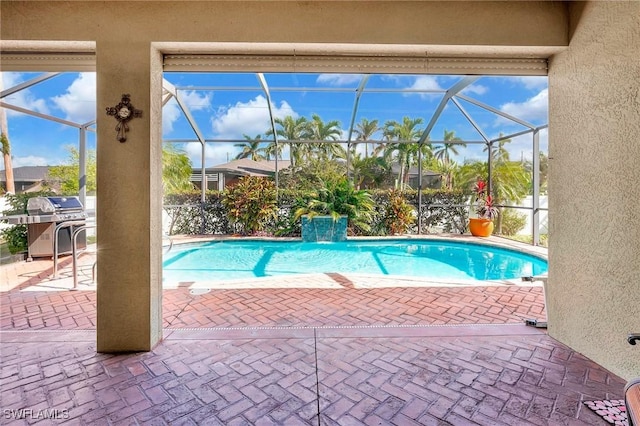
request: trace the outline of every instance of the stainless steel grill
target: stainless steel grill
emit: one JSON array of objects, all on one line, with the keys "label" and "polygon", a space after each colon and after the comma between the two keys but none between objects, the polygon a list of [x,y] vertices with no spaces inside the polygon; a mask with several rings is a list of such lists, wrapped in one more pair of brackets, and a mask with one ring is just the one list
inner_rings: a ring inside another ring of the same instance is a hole
[{"label": "stainless steel grill", "polygon": [[[86,224],[86,213],[78,197],[59,197],[35,197],[28,200],[27,205],[27,215],[19,215],[7,217],[10,224],[27,224],[28,246],[28,260],[37,257],[52,257],[54,253],[54,243],[57,232],[58,244],[58,254],[68,254],[72,252],[72,237],[74,230]],[[78,235],[77,248],[86,248],[86,232]]]}]

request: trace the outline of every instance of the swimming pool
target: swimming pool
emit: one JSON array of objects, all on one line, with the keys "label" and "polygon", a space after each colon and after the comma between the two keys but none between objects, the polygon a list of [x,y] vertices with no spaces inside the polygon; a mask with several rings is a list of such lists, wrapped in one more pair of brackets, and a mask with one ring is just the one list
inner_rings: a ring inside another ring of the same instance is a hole
[{"label": "swimming pool", "polygon": [[298,274],[327,273],[347,273],[410,276],[428,279],[461,280],[503,280],[540,275],[547,272],[547,262],[541,258],[516,251],[483,244],[437,240],[384,240],[357,240],[335,243],[314,243],[294,241],[260,241],[242,240],[220,241],[176,245],[165,256],[163,263],[163,277],[165,282],[218,281]]}]

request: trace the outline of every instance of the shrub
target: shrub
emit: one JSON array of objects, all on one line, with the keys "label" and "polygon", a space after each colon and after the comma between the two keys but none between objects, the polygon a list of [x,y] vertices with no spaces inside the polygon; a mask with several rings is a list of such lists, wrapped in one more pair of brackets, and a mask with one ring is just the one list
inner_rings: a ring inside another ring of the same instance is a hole
[{"label": "shrub", "polygon": [[502,210],[501,217],[501,234],[507,236],[511,236],[515,235],[525,227],[527,220],[527,216],[512,209],[506,209]]},{"label": "shrub", "polygon": [[392,235],[405,233],[415,221],[415,217],[416,213],[414,209],[407,201],[403,193],[399,190],[392,189],[388,191],[388,203],[387,203],[383,220],[385,227],[387,233]]},{"label": "shrub", "polygon": [[[0,234],[7,244],[7,247],[11,254],[26,252],[28,247],[27,225],[15,225],[11,227],[3,229]],[[6,195],[6,199],[11,209],[5,211],[3,215],[16,215],[27,214],[27,203],[29,198],[40,196],[50,196],[54,194],[50,191],[44,191],[40,192],[13,194]]]},{"label": "shrub", "polygon": [[295,217],[296,219],[304,215],[314,216],[321,215],[330,215],[335,221],[341,216],[347,216],[349,221],[350,226],[355,226],[366,231],[370,228],[371,217],[374,207],[373,201],[370,193],[365,190],[356,190],[351,182],[344,178],[337,181],[326,181],[322,187],[318,189],[307,203],[295,211]]},{"label": "shrub", "polygon": [[227,208],[227,215],[231,221],[240,226],[240,233],[253,234],[259,231],[263,231],[267,223],[276,217],[278,211],[277,206],[277,193],[274,182],[270,179],[262,177],[246,176],[239,179],[238,183],[225,190],[223,194],[222,204]]},{"label": "shrub", "polygon": [[[165,195],[165,209],[172,219],[171,234],[225,234],[244,232],[242,225],[230,222],[227,207],[222,203],[223,193],[216,191],[207,191],[204,204],[200,202],[201,194],[198,190],[184,193]],[[467,227],[468,216],[467,197],[460,191],[424,190],[422,196],[422,209],[420,213],[422,222],[422,232],[432,232],[436,229],[441,229],[445,232],[463,233]],[[311,200],[317,197],[317,192],[287,188],[278,190],[276,214],[263,222],[263,231],[269,234],[280,236],[301,236],[301,223],[294,213],[302,207],[308,207]],[[372,190],[366,191],[371,199],[372,208],[368,210],[364,228],[352,225],[349,230],[350,235],[363,235],[370,236],[385,235],[389,233],[385,221],[390,202],[389,190]],[[418,206],[417,191],[413,190],[397,191],[416,212]],[[417,231],[415,220],[408,231]]]}]

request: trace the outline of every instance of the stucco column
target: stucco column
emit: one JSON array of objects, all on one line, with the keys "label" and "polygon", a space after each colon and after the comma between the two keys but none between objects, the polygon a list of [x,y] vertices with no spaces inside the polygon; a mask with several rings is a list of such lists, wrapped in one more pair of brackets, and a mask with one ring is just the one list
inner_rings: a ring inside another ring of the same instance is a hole
[{"label": "stucco column", "polygon": [[622,377],[629,379],[640,375],[640,348],[626,343],[627,334],[640,332],[640,199],[640,13],[640,2],[570,2],[571,42],[568,50],[551,58],[549,75],[549,219],[550,227],[549,250],[549,276],[547,288],[547,307],[550,335]]},{"label": "stucco column", "polygon": [[[161,230],[161,137],[160,133],[161,101],[161,61],[159,55],[153,54],[149,43],[115,39],[107,41],[97,41],[97,116],[98,126],[97,161],[97,221],[98,243],[97,266],[97,348],[100,352],[147,351],[162,339]],[[142,117],[129,120],[126,143],[117,141],[115,128],[119,121],[106,114],[106,108],[114,106],[120,102],[123,94],[129,94],[132,106],[142,111]]]}]

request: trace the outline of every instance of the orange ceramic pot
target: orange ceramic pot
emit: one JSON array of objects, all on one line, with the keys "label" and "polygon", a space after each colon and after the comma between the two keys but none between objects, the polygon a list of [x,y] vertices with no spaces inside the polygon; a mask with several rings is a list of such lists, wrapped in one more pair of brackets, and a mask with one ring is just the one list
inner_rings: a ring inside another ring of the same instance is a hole
[{"label": "orange ceramic pot", "polygon": [[494,229],[494,225],[492,219],[482,218],[469,218],[469,229],[472,235],[482,237],[488,237],[492,235]]}]

